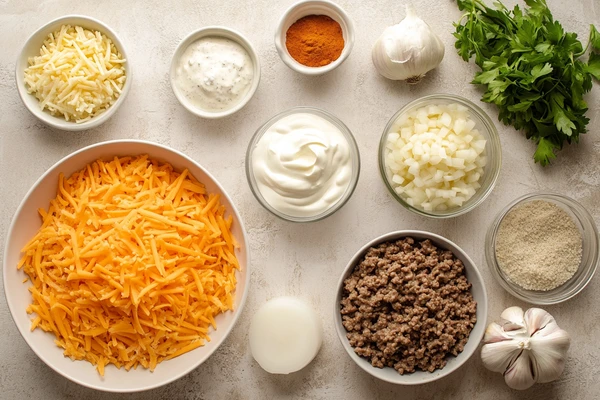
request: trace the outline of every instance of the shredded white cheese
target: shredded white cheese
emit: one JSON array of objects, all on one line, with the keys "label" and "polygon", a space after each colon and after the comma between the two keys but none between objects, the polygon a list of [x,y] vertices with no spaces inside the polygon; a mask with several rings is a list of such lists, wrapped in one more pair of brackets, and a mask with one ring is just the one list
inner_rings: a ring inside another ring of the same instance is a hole
[{"label": "shredded white cheese", "polygon": [[97,31],[92,31],[79,26],[63,25],[60,30],[50,34],[40,49],[40,55],[28,59],[29,67],[25,69],[25,82],[28,92],[38,98],[42,110],[46,109],[54,116],[62,115],[66,121],[84,122],[106,111],[120,97],[126,78],[126,73],[123,65],[125,61],[112,41],[105,35]]}]

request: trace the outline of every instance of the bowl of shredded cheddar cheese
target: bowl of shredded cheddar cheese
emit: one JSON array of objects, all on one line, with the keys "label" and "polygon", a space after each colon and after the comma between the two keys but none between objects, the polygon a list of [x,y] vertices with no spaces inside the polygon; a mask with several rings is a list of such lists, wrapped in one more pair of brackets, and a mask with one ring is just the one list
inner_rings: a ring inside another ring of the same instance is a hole
[{"label": "bowl of shredded cheddar cheese", "polygon": [[94,128],[107,121],[124,101],[131,87],[132,81],[131,67],[123,45],[116,33],[103,23],[95,19],[79,15],[69,15],[51,21],[34,32],[27,40],[16,63],[15,75],[18,92],[24,104],[31,113],[45,124],[58,129],[70,131],[80,131]]},{"label": "bowl of shredded cheddar cheese", "polygon": [[221,344],[235,325],[245,302],[249,281],[248,243],[242,221],[231,199],[217,181],[199,164],[178,151],[146,141],[118,140],[92,145],[67,156],[52,167],[33,185],[15,213],[7,235],[4,256],[4,287],[8,305],[17,327],[33,351],[48,365],[63,376],[86,387],[113,392],[133,392],[155,388],[178,379],[204,362]]}]

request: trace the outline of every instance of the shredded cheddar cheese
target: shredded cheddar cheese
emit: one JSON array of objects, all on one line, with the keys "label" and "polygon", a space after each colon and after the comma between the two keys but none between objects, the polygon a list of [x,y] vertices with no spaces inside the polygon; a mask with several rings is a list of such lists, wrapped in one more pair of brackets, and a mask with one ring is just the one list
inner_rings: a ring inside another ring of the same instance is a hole
[{"label": "shredded cheddar cheese", "polygon": [[29,277],[32,283],[29,289],[33,299],[26,311],[33,316],[31,330],[39,328],[56,336],[56,344],[64,349],[65,355],[77,360],[86,360],[94,364],[102,376],[107,363],[130,370],[140,365],[153,371],[159,362],[176,357],[200,346],[210,339],[208,333],[211,326],[216,329],[215,315],[232,309],[236,284],[235,270],[240,268],[235,254],[236,242],[231,232],[232,216],[226,218],[218,195],[206,193],[205,187],[186,171],[176,173],[171,165],[158,163],[145,156],[116,158],[109,162],[96,161],[67,179],[60,174],[57,195],[50,203],[49,210],[39,209],[43,226],[22,250],[23,256],[18,265]]},{"label": "shredded cheddar cheese", "polygon": [[124,60],[112,41],[106,35],[77,26],[63,25],[60,30],[50,34],[42,46],[39,55],[28,59],[29,66],[25,71],[25,82],[28,92],[34,94],[39,101],[42,110],[47,109],[53,115],[62,115],[66,121],[84,122],[106,111],[120,97],[126,77],[125,70],[123,66]]}]

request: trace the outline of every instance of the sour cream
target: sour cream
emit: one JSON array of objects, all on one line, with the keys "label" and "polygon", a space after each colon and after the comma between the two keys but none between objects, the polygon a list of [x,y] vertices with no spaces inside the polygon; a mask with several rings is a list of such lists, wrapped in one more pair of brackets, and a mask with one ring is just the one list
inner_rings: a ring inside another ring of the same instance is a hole
[{"label": "sour cream", "polygon": [[178,61],[175,72],[175,84],[180,93],[195,107],[205,111],[214,112],[221,112],[232,108],[241,102],[251,87],[254,74],[253,63],[247,51],[239,44],[232,40],[221,37],[204,37],[190,44]]},{"label": "sour cream", "polygon": [[267,203],[277,211],[292,217],[309,217],[321,214],[337,203],[344,195],[351,181],[353,169],[349,143],[343,133],[333,124],[321,116],[309,113],[296,113],[284,117],[272,124],[257,142],[252,152],[251,163],[258,190]]}]

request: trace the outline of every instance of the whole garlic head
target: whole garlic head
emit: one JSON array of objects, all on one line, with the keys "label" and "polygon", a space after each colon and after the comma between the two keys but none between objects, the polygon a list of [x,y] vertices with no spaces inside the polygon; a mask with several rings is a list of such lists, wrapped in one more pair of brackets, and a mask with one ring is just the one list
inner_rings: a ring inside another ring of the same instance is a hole
[{"label": "whole garlic head", "polygon": [[445,50],[441,40],[422,19],[416,16],[412,6],[406,5],[406,16],[399,24],[388,27],[374,45],[372,52],[372,60],[378,72],[386,78],[394,80],[404,80],[410,83],[417,83],[426,73],[439,65],[443,59]]},{"label": "whole garlic head", "polygon": [[554,318],[547,312],[538,308],[531,308],[524,313],[520,307],[511,307],[503,311],[500,322],[490,324],[487,328],[483,339],[484,345],[481,352],[481,356],[484,366],[492,371],[503,373],[507,385],[513,389],[522,390],[529,388],[536,382],[543,383],[558,379],[564,370],[566,356],[570,343],[570,338],[566,331],[559,328]]}]

